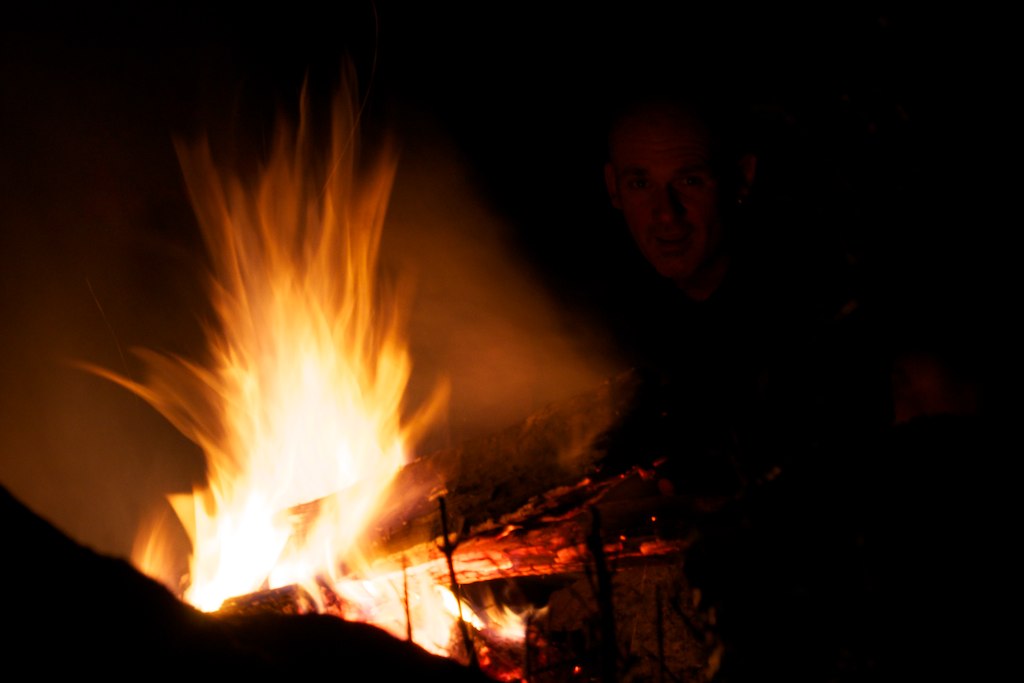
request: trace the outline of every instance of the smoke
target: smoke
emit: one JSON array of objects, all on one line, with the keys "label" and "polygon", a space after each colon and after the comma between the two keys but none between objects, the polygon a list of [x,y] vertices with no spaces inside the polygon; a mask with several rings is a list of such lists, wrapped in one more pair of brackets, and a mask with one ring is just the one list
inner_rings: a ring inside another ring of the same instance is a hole
[{"label": "smoke", "polygon": [[547,288],[515,238],[517,226],[487,203],[473,168],[440,130],[420,119],[416,136],[405,143],[385,226],[382,250],[384,266],[413,279],[414,301],[409,331],[415,364],[413,394],[439,376],[451,383],[449,420],[434,446],[442,447],[501,430],[550,404],[592,388],[613,372],[608,360],[588,351],[588,343],[599,330],[588,328],[585,318],[559,303],[556,293]]}]

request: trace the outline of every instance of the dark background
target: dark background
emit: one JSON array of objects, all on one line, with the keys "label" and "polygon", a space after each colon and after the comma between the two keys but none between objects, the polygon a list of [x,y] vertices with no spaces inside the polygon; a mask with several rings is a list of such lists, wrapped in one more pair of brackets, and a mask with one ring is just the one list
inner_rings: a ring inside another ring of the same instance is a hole
[{"label": "dark background", "polygon": [[764,124],[762,173],[766,186],[819,219],[821,229],[842,246],[896,331],[934,338],[975,360],[986,378],[1007,375],[1010,271],[1003,268],[1011,219],[999,201],[1010,193],[1002,120],[1011,97],[1001,16],[937,11],[705,8],[687,3],[622,3],[571,9],[552,3],[503,3],[404,7],[392,2],[291,3],[212,8],[178,6],[13,12],[4,25],[0,55],[1,225],[0,482],[63,529],[104,551],[126,555],[139,518],[169,490],[184,490],[203,475],[201,456],[142,401],[67,364],[77,359],[138,373],[128,349],[137,345],[198,356],[204,347],[195,316],[204,308],[200,242],[181,179],[173,141],[209,133],[212,141],[257,155],[266,150],[278,112],[294,113],[304,81],[316,106],[325,108],[346,58],[358,73],[368,137],[387,130],[400,138],[403,152],[392,213],[394,256],[420,274],[421,305],[413,319],[413,347],[424,385],[440,375],[452,377],[454,392],[447,438],[458,439],[495,430],[553,400],[594,385],[618,367],[601,319],[605,302],[643,268],[603,194],[601,116],[607,98],[633,79],[712,82],[751,105]]}]

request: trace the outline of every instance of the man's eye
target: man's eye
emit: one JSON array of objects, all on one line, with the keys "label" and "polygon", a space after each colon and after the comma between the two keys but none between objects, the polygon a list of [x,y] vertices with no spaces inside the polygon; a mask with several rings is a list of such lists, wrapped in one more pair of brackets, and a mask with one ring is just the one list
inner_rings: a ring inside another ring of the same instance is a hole
[{"label": "man's eye", "polygon": [[692,175],[679,178],[674,183],[682,187],[691,187],[706,185],[707,179],[702,175]]},{"label": "man's eye", "polygon": [[647,189],[650,185],[648,180],[643,178],[632,178],[626,181],[626,187],[633,190],[638,190]]}]

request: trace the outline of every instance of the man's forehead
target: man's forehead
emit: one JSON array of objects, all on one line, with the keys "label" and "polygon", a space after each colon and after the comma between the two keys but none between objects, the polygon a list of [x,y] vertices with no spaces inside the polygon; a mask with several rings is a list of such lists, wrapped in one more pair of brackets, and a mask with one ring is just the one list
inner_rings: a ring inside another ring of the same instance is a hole
[{"label": "man's forehead", "polygon": [[680,163],[709,163],[712,150],[712,138],[707,128],[697,119],[682,111],[663,108],[651,108],[632,113],[621,119],[611,132],[608,149],[615,163],[640,163],[646,161],[666,161],[674,160]]},{"label": "man's forehead", "polygon": [[622,170],[639,171],[661,169],[676,171],[685,169],[700,170],[712,165],[711,147],[704,138],[651,135],[637,135],[624,138],[611,146],[611,161]]}]

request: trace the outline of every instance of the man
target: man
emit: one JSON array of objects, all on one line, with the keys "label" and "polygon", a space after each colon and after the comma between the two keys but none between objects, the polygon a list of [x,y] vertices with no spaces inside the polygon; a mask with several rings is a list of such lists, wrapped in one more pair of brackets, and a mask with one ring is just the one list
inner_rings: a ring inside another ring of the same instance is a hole
[{"label": "man", "polygon": [[734,158],[718,158],[726,153],[717,142],[714,132],[695,108],[671,101],[626,109],[614,123],[609,135],[609,160],[605,167],[605,180],[612,204],[621,211],[639,249],[659,274],[670,280],[691,300],[707,300],[722,283],[731,262],[725,226],[730,204],[740,204],[748,194],[755,175],[756,159],[750,152]]},{"label": "man", "polygon": [[[636,284],[615,283],[629,294],[615,319],[628,362],[673,387],[669,397],[676,402],[676,422],[686,422],[688,462],[711,450],[724,451],[744,462],[730,462],[730,474],[721,469],[726,459],[713,455],[720,490],[728,477],[735,488],[779,468],[778,448],[788,452],[868,422],[886,421],[885,402],[864,403],[864,381],[873,381],[874,397],[886,394],[887,377],[871,351],[841,252],[822,238],[825,233],[788,208],[778,212],[754,192],[757,161],[742,117],[716,99],[662,99],[633,100],[612,115],[604,177],[611,204],[620,211],[632,239],[656,277]],[[868,377],[862,363],[874,364]]]},{"label": "man", "polygon": [[719,615],[722,640],[727,645],[720,680],[826,680],[868,665],[858,659],[849,629],[862,618],[857,612],[856,523],[850,516],[845,474],[864,444],[888,424],[888,371],[862,321],[838,252],[821,250],[824,243],[790,212],[772,213],[755,201],[756,155],[746,148],[736,116],[696,100],[655,99],[631,102],[612,117],[604,177],[612,206],[620,211],[634,243],[657,277],[652,283],[633,289],[621,328],[629,359],[651,379],[628,429],[627,458],[659,458],[667,490],[694,502],[694,517],[700,538],[685,560],[690,577]]}]

